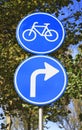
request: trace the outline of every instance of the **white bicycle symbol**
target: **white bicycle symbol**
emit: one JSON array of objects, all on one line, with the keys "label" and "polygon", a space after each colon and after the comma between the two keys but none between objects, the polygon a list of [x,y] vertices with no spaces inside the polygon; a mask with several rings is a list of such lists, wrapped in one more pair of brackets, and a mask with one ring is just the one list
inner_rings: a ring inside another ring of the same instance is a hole
[{"label": "white bicycle symbol", "polygon": [[[44,25],[38,25],[37,26],[38,22],[34,22],[31,29],[26,29],[23,33],[22,35],[25,41],[30,41],[28,42],[35,40],[37,35],[37,32],[40,36],[44,36],[47,41],[52,42],[56,41],[58,39],[59,35],[57,31],[52,29],[50,29],[47,27],[51,24],[49,23],[44,23]],[[43,28],[43,30],[41,33],[40,30],[37,29],[39,28]]]}]

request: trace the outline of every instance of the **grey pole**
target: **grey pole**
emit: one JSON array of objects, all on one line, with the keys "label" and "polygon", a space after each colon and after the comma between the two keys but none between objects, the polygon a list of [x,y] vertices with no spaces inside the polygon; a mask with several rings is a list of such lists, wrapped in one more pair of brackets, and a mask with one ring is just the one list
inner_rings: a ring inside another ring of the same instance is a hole
[{"label": "grey pole", "polygon": [[41,106],[39,109],[39,130],[43,130],[43,108]]}]

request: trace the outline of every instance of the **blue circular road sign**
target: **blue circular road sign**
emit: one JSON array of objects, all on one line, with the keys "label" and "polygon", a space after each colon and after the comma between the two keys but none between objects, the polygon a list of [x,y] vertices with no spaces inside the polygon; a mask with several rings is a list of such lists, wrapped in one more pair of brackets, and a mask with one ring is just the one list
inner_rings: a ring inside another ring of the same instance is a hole
[{"label": "blue circular road sign", "polygon": [[60,47],[64,39],[65,34],[64,29],[61,23],[58,19],[51,15],[46,13],[33,13],[35,14],[31,14],[27,16],[23,19],[22,19],[18,25],[16,32],[16,36],[19,44],[26,50],[32,53],[39,54],[44,54],[49,53],[53,51],[54,51]]},{"label": "blue circular road sign", "polygon": [[14,84],[17,92],[20,97],[26,101],[33,104],[38,105],[44,105],[49,104],[55,101],[61,97],[64,92],[66,88],[67,81],[67,77],[66,72],[64,68],[59,61],[55,59],[48,56],[44,56],[39,55],[41,56],[34,56],[27,59],[20,64],[17,69],[14,76]]}]

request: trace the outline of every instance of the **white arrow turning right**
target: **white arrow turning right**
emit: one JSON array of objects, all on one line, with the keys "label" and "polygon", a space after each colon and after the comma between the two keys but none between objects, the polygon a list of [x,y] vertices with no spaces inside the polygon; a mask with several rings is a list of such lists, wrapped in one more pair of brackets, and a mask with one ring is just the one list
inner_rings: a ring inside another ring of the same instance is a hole
[{"label": "white arrow turning right", "polygon": [[49,79],[55,75],[59,72],[59,70],[55,68],[46,62],[44,62],[45,68],[43,69],[38,69],[34,71],[31,75],[30,82],[31,86],[30,87],[30,97],[36,97],[36,77],[41,74],[45,74],[44,81],[48,80]]}]

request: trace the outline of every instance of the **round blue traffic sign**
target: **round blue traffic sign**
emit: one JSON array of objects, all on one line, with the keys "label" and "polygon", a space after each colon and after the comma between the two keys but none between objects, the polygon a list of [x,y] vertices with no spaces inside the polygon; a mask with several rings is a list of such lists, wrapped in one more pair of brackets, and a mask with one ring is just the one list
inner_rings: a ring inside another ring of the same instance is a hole
[{"label": "round blue traffic sign", "polygon": [[34,56],[27,59],[20,64],[16,70],[14,77],[14,82],[15,88],[19,96],[26,101],[32,104],[39,105],[44,105],[49,104],[53,102],[54,102],[61,97],[64,92],[66,88],[67,82],[67,77],[66,72],[64,68],[59,61],[55,59],[48,56],[44,56],[39,55],[41,56]]},{"label": "round blue traffic sign", "polygon": [[31,14],[27,16],[23,19],[22,19],[18,25],[16,32],[16,36],[19,44],[27,51],[32,52],[30,53],[41,54],[46,54],[51,52],[54,51],[60,47],[64,39],[65,34],[64,29],[61,23],[58,19],[51,15],[47,13],[33,13],[35,14]]}]

